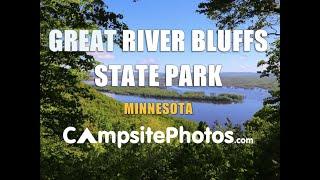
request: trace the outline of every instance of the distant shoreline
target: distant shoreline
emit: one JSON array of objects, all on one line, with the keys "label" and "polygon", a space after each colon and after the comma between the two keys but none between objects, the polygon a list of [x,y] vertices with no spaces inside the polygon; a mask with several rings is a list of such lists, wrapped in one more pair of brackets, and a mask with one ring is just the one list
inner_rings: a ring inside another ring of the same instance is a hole
[{"label": "distant shoreline", "polygon": [[240,103],[242,102],[244,98],[242,95],[225,93],[216,95],[211,95],[209,96],[204,94],[204,92],[186,92],[182,94],[180,94],[177,92],[173,90],[163,89],[151,87],[105,87],[103,88],[95,87],[98,91],[102,92],[106,92],[115,94],[124,95],[137,96],[145,98],[165,99],[174,100],[181,100],[197,102],[205,102],[217,104],[223,104]]},{"label": "distant shoreline", "polygon": [[[275,90],[279,88],[278,86],[277,88],[277,82],[275,77],[268,77],[260,78],[260,76],[258,73],[240,72],[222,72],[221,75],[222,86],[224,87],[237,88],[251,89],[255,88],[259,88],[267,90]],[[159,83],[160,81],[160,86],[163,86],[164,78],[162,74],[160,74],[160,78]],[[94,74],[90,74],[89,80],[86,81],[90,81],[94,82]],[[173,82],[173,85],[177,85],[177,81],[176,78]]]}]

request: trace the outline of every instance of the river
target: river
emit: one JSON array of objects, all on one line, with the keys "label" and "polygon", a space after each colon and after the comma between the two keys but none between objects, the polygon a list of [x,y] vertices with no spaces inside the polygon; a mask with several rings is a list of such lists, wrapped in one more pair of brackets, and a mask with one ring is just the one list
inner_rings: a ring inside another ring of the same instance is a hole
[{"label": "river", "polygon": [[[217,104],[202,102],[193,102],[193,115],[173,115],[176,116],[182,117],[196,121],[204,121],[211,125],[216,121],[222,123],[226,122],[227,117],[235,124],[241,124],[248,120],[252,118],[255,112],[262,108],[263,104],[263,99],[270,95],[267,90],[259,88],[254,88],[250,89],[229,87],[194,87],[190,88],[172,87],[168,89],[174,90],[180,93],[187,91],[201,91],[207,94],[215,93],[213,94],[227,93],[231,93],[244,95],[244,99],[242,103],[224,104]],[[120,95],[116,94],[104,93],[105,94],[112,97],[117,100],[124,102],[180,102],[176,100],[169,100],[149,98],[145,98],[137,96]]]}]

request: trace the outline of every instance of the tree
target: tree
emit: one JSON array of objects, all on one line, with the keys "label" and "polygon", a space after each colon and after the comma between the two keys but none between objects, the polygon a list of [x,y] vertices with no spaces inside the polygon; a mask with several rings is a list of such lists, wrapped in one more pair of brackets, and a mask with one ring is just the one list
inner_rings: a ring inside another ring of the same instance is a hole
[{"label": "tree", "polygon": [[[265,68],[259,72],[261,77],[273,75],[277,77],[278,85],[280,85],[280,34],[277,30],[279,26],[280,10],[280,2],[277,0],[234,0],[230,1],[220,0],[209,0],[208,2],[204,2],[199,4],[197,12],[205,15],[216,22],[217,27],[223,29],[234,29],[242,25],[247,25],[247,28],[255,30],[265,28],[268,32],[269,35],[274,35],[275,37],[270,49],[266,54],[268,60],[262,60],[258,62],[258,66]],[[278,179],[280,176],[280,89],[271,92],[272,97],[265,99],[263,108],[255,114],[253,118],[244,124],[245,128],[243,132],[247,136],[255,139],[255,144],[246,148],[240,149],[237,150],[237,157],[235,159],[241,170],[242,174],[235,175],[234,173],[228,174],[237,177],[244,177],[247,179]],[[231,157],[234,152],[229,152]]]},{"label": "tree", "polygon": [[[262,74],[259,76],[262,77],[268,77],[271,75],[277,76],[276,77],[278,82],[278,86],[280,86],[280,39],[279,39],[272,43],[272,47],[271,48],[267,53],[268,60],[262,60],[258,62],[258,67],[261,66],[266,68],[261,71],[257,71]],[[264,104],[268,104],[272,105],[277,108],[280,109],[280,89],[275,89],[277,90],[271,90],[270,92],[272,96],[265,99]]]},{"label": "tree", "polygon": [[229,29],[233,29],[241,25],[245,24],[249,24],[249,29],[261,29],[267,27],[274,31],[268,34],[280,35],[274,27],[279,25],[280,17],[280,0],[218,0],[209,0],[209,2],[204,2],[199,4],[197,12],[201,14],[205,14],[209,18],[215,21],[218,28],[222,29],[226,28]]},{"label": "tree", "polygon": [[79,96],[90,97],[86,89],[78,85],[80,81],[79,74],[93,68],[96,62],[92,56],[88,55],[84,52],[51,52],[48,47],[48,38],[49,32],[53,29],[90,29],[94,28],[107,29],[116,29],[119,33],[115,39],[115,43],[121,45],[121,31],[128,28],[125,24],[121,22],[122,15],[106,11],[106,6],[102,0],[89,0],[85,1],[65,0],[42,0],[40,3],[40,35],[41,39],[40,44],[40,99],[41,106],[40,111],[41,124],[46,130],[46,135],[51,135],[56,134],[60,135],[63,129],[68,126],[73,126],[77,127],[83,123],[82,111],[79,102]]},{"label": "tree", "polygon": [[246,25],[246,28],[255,30],[264,28],[268,31],[268,35],[274,35],[276,36],[275,40],[272,44],[271,49],[267,53],[268,61],[263,60],[259,61],[258,66],[266,66],[266,69],[260,72],[262,77],[269,76],[272,74],[277,77],[278,82],[280,82],[280,34],[278,30],[280,22],[280,0],[233,0],[229,1],[223,0],[210,0],[206,2],[199,3],[197,12],[205,15],[209,18],[215,21],[217,27],[221,29],[234,29],[242,25]]},{"label": "tree", "polygon": [[[216,22],[216,26],[221,29],[234,29],[242,25],[247,25],[247,28],[255,30],[264,28],[268,31],[268,35],[275,35],[276,37],[274,41],[271,45],[271,49],[266,53],[268,60],[262,60],[258,62],[258,67],[266,67],[261,71],[258,72],[261,73],[261,77],[269,76],[272,74],[276,76],[279,84],[280,84],[280,34],[278,31],[280,20],[280,0],[233,0],[229,1],[221,0],[210,0],[206,2],[199,3],[197,12],[205,15]],[[265,101],[266,104],[278,104],[280,100],[280,92],[278,91],[271,92],[274,98],[270,98]]]},{"label": "tree", "polygon": [[122,15],[106,11],[106,6],[102,0],[41,0],[40,5],[40,134],[40,140],[41,146],[40,151],[41,175],[41,179],[64,179],[69,178],[76,179],[89,178],[91,173],[87,163],[77,166],[74,165],[87,160],[89,153],[86,149],[86,146],[78,146],[70,147],[61,140],[62,131],[67,127],[71,125],[81,130],[85,117],[80,101],[81,98],[93,98],[89,90],[79,83],[82,79],[83,74],[94,67],[96,62],[92,56],[88,55],[84,52],[51,52],[48,47],[48,42],[49,32],[53,29],[58,29],[62,30],[67,29],[116,29],[119,33],[115,39],[115,43],[121,45],[121,31],[127,28],[126,24],[121,22]]}]

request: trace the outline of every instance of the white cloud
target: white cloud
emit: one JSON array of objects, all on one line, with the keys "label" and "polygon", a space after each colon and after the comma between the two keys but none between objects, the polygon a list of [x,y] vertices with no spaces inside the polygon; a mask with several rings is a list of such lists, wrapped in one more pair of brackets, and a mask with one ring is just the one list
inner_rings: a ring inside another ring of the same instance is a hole
[{"label": "white cloud", "polygon": [[248,67],[245,65],[240,65],[241,70],[242,69],[246,69]]},{"label": "white cloud", "polygon": [[239,60],[248,60],[248,56],[246,55],[241,55],[239,58]]},{"label": "white cloud", "polygon": [[139,61],[138,60],[138,64],[149,64],[147,65],[152,64],[156,64],[156,59],[152,58],[146,58],[144,59],[143,59]]},{"label": "white cloud", "polygon": [[241,64],[243,65],[239,65],[239,71],[242,72],[256,72],[257,71],[257,67],[252,65]]},{"label": "white cloud", "polygon": [[88,55],[92,55],[97,61],[100,61],[111,60],[115,58],[114,54],[110,52],[87,52]]}]

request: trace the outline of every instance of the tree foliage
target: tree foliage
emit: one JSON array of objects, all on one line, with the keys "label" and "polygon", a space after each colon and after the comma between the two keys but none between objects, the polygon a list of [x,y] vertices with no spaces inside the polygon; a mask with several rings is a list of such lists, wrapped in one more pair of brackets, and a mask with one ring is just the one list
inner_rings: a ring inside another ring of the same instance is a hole
[{"label": "tree foliage", "polygon": [[[226,28],[233,29],[243,25],[249,24],[249,29],[260,29],[265,28],[269,31],[268,34],[278,36],[267,53],[266,54],[268,60],[263,60],[258,62],[258,67],[263,67],[264,69],[258,73],[263,77],[273,75],[277,77],[278,87],[280,84],[280,35],[277,31],[277,26],[279,26],[280,10],[280,2],[276,0],[236,0],[232,1],[216,0],[209,0],[208,2],[204,2],[199,4],[198,12],[206,15],[211,19],[215,21],[217,26],[222,29]],[[255,114],[253,118],[244,124],[245,129],[242,132],[255,139],[255,144],[249,148],[249,154],[243,151],[239,150],[239,156],[235,159],[239,160],[246,156],[251,160],[243,162],[245,173],[246,171],[246,179],[249,177],[255,179],[278,179],[280,176],[280,89],[270,91],[271,97],[265,99],[263,108]]]},{"label": "tree foliage", "polygon": [[218,28],[223,29],[233,29],[241,25],[245,24],[249,24],[249,29],[261,29],[265,27],[269,27],[275,31],[271,34],[279,35],[275,28],[275,26],[279,25],[280,11],[280,0],[210,0],[207,2],[203,2],[199,4],[197,12],[201,14],[205,14],[209,18],[215,21]]},{"label": "tree foliage", "polygon": [[[80,83],[86,71],[92,69],[96,63],[93,57],[83,52],[50,52],[48,48],[48,32],[53,29],[69,29],[112,28],[120,32],[128,27],[121,20],[121,15],[106,11],[106,6],[102,0],[79,1],[75,0],[41,0],[40,5],[41,28],[40,57],[40,95],[41,99],[40,116],[41,142],[40,155],[41,179],[275,179],[279,178],[280,159],[279,144],[279,133],[280,122],[279,109],[268,103],[249,121],[243,127],[233,124],[229,120],[224,126],[217,123],[211,127],[215,130],[231,130],[235,133],[235,137],[254,137],[255,144],[222,144],[206,143],[196,144],[192,143],[178,144],[126,144],[120,150],[115,144],[94,144],[72,145],[66,144],[61,138],[61,131],[68,126],[75,126],[79,133],[86,126],[94,133],[101,129],[108,130],[133,130],[143,125],[148,126],[155,130],[162,130],[170,126],[184,126],[186,130],[193,131],[198,130],[203,131],[209,125],[201,122],[197,124],[188,120],[166,116],[139,115],[135,116],[125,116],[121,111],[122,104],[81,83]],[[253,6],[274,13],[278,10],[272,5],[272,1],[265,1],[260,5],[255,3],[259,1],[229,1],[232,3],[224,3],[227,1],[210,1],[211,4],[201,5],[209,10],[213,10],[220,14],[210,17],[215,18],[221,16],[221,23],[226,26],[237,25],[242,21],[231,20],[229,24],[222,14],[240,7],[245,8],[243,3],[253,3]],[[267,67],[265,74],[277,72],[271,60],[270,63],[264,63]],[[242,15],[236,15],[238,19],[249,19],[248,10],[244,10]],[[278,59],[277,51],[271,51],[268,58]],[[117,35],[116,41],[121,47],[121,36]],[[242,6],[236,8],[235,3]],[[218,2],[218,6],[212,2]]]},{"label": "tree foliage", "polygon": [[[275,42],[271,43],[271,47],[266,54],[268,60],[262,60],[258,62],[258,66],[264,69],[257,72],[261,73],[261,77],[264,77],[272,75],[276,76],[279,86],[280,84],[280,34],[278,30],[280,23],[280,0],[234,0],[230,1],[220,0],[209,0],[206,2],[199,3],[197,12],[205,15],[216,23],[216,26],[221,29],[234,29],[242,25],[250,25],[247,28],[256,30],[265,28],[268,32],[268,35],[276,35]],[[272,104],[280,108],[280,90],[273,90],[269,92],[272,94],[272,97],[266,99],[264,104]]]},{"label": "tree foliage", "polygon": [[[79,74],[92,69],[96,63],[93,57],[83,52],[51,52],[48,47],[48,38],[49,32],[53,29],[88,29],[93,28],[114,29],[120,32],[124,29],[128,29],[126,25],[119,20],[123,19],[121,15],[106,11],[106,6],[102,0],[79,1],[73,0],[42,0],[40,3],[40,39],[40,83],[41,123],[47,130],[47,134],[61,134],[63,128],[72,125],[77,127],[83,123],[82,109],[80,108],[79,97],[90,97],[85,88],[78,86],[80,81]],[[121,44],[121,37],[119,34],[115,39],[116,43]]]}]

